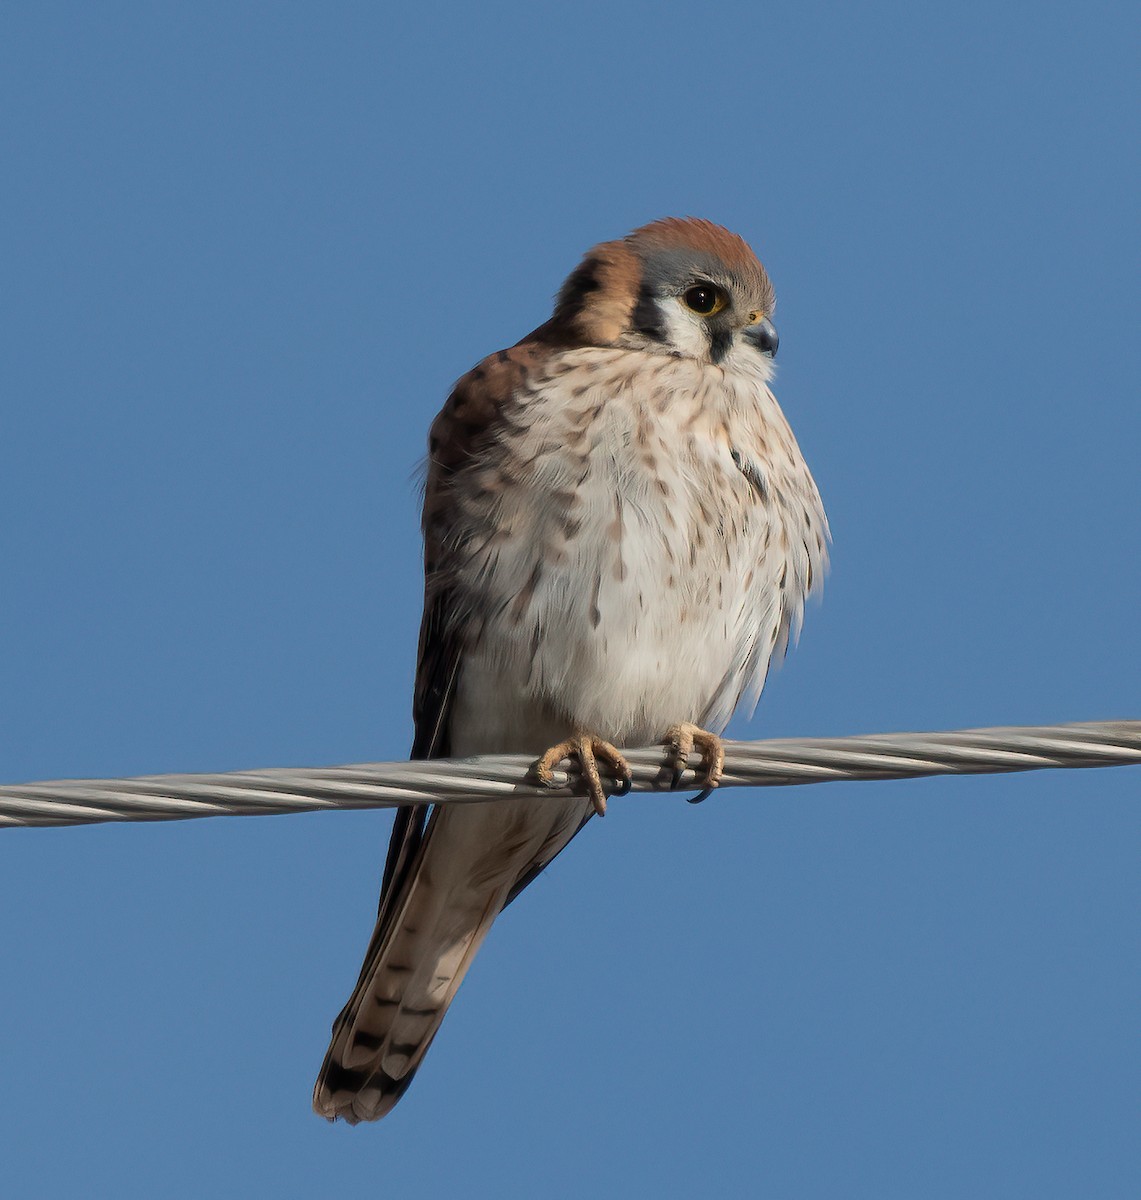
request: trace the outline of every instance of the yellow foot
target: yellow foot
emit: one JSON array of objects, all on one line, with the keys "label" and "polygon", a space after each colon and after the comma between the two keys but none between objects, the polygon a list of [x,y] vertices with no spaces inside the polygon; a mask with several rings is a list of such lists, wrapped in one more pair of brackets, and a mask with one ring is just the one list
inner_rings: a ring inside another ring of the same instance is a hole
[{"label": "yellow foot", "polygon": [[533,774],[545,787],[553,784],[553,768],[570,756],[578,759],[594,810],[601,816],[605,816],[607,801],[598,766],[599,759],[606,765],[608,772],[621,786],[620,791],[624,793],[631,786],[632,778],[628,764],[621,754],[612,744],[590,734],[578,733],[547,750],[534,765]]},{"label": "yellow foot", "polygon": [[719,783],[723,775],[725,756],[724,744],[722,738],[690,723],[680,723],[673,726],[667,731],[664,743],[668,748],[670,762],[673,768],[673,787],[677,787],[688,764],[689,756],[696,747],[701,753],[701,772],[704,777],[705,788],[699,799],[704,799]]}]

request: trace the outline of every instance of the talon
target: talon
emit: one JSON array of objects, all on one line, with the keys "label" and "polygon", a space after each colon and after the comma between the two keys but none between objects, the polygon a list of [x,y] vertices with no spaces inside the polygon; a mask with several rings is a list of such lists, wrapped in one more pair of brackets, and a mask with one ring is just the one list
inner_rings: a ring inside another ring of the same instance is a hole
[{"label": "talon", "polygon": [[532,768],[532,773],[539,783],[547,787],[554,787],[553,771],[554,767],[574,752],[575,744],[573,740],[567,740],[549,748],[535,763]]},{"label": "talon", "polygon": [[701,753],[700,771],[705,787],[701,794],[693,799],[692,803],[698,803],[705,799],[723,778],[725,751],[722,738],[690,723],[680,723],[668,729],[664,743],[669,751],[669,759],[673,768],[672,786],[677,789],[688,766],[689,756],[696,747]]},{"label": "talon", "polygon": [[696,727],[689,725],[677,725],[668,730],[665,744],[669,748],[673,766],[671,787],[677,790],[688,764],[688,759],[694,748]]},{"label": "talon", "polygon": [[602,739],[590,734],[576,734],[547,750],[535,763],[533,773],[540,783],[548,787],[553,785],[553,768],[563,760],[572,757],[578,759],[589,796],[595,812],[602,817],[606,814],[607,800],[598,765],[600,759],[618,785],[614,790],[615,794],[624,795],[631,789],[632,778],[628,764],[616,747]]}]

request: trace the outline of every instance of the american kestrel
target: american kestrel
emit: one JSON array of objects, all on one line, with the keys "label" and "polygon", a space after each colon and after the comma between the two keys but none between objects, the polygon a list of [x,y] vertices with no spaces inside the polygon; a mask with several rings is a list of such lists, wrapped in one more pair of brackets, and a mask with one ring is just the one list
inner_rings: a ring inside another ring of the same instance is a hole
[{"label": "american kestrel", "polygon": [[512,347],[487,358],[459,381],[431,428],[423,518],[426,588],[415,689],[413,759],[515,752],[539,755],[535,773],[546,780],[558,760],[579,758],[586,796],[403,808],[397,812],[383,876],[378,919],[355,990],[337,1019],[313,1096],[316,1113],[357,1123],[386,1115],[407,1088],[494,919],[605,804],[602,773],[622,783],[629,771],[615,746],[665,744],[676,770],[698,749],[707,786],[717,784],[724,757],[719,736],[739,702],[755,708],[772,656],[782,653],[827,565],[828,526],[817,488],[769,385],[777,343],[773,289],[764,269],[742,238],[706,220],[670,218],[593,248],[563,284],[551,319]]}]

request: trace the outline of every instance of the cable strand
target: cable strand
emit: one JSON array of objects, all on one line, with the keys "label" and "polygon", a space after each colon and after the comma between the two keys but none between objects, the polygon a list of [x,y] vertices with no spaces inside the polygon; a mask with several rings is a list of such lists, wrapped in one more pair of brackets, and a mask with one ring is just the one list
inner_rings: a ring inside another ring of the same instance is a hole
[{"label": "cable strand", "polygon": [[[358,764],[324,768],[278,768],[210,774],[172,774],[117,779],[52,781],[0,786],[0,827],[55,826],[120,821],[158,821],[222,815],[263,815],[331,809],[385,808],[411,804],[473,802],[515,797],[550,798],[579,790],[576,770],[556,773],[556,787],[546,790],[528,778],[532,760],[522,755],[489,755],[470,759]],[[1003,773],[1052,768],[1085,768],[1141,764],[1141,720],[842,737],[726,742],[725,774],[719,788],[785,786],[834,781],[882,780],[953,774]],[[625,752],[633,777],[632,793],[670,792],[672,772],[660,747]],[[701,780],[692,768],[683,774],[678,790],[700,788]]]}]

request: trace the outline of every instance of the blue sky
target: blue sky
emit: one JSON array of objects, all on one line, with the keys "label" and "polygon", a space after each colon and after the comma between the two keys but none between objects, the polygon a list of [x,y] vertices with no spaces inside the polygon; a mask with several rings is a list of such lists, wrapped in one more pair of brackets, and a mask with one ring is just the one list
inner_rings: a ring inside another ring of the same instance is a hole
[{"label": "blue sky", "polygon": [[[824,494],[835,535],[833,573],[800,643],[738,736],[798,736],[1141,716],[1141,406],[1138,402],[1136,6],[1121,4],[615,4],[23,5],[8,9],[0,55],[4,174],[0,478],[0,780],[387,760],[405,756],[421,582],[414,475],[431,418],[457,375],[544,320],[558,285],[586,247],[660,215],[703,214],[746,235],[769,267],[779,295],[780,395]],[[1138,772],[1125,769],[727,793],[696,809],[670,797],[619,800],[495,928],[414,1087],[380,1126],[330,1128],[308,1112],[312,1080],[368,938],[390,817],[375,812],[0,833],[0,1159],[13,1196],[361,1195],[901,1197],[1122,1197],[1138,1195]]]}]

